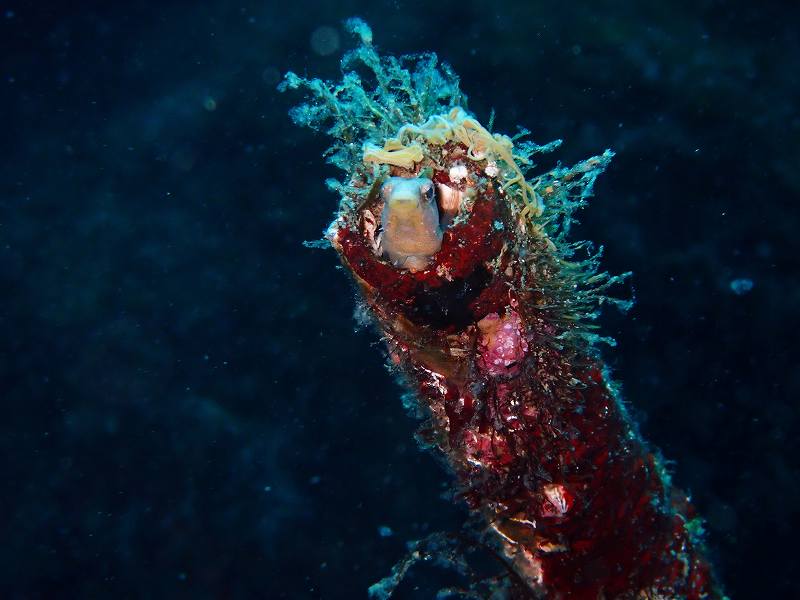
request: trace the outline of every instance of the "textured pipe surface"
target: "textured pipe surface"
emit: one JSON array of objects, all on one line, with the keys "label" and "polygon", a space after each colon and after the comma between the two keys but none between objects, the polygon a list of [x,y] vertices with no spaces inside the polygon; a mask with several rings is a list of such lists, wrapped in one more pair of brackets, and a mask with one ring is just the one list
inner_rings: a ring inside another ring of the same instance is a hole
[{"label": "textured pipe surface", "polygon": [[[575,165],[531,175],[532,156],[555,149],[559,141],[543,146],[491,132],[467,112],[457,77],[433,55],[381,59],[372,45],[372,33],[361,20],[348,22],[362,45],[343,59],[343,83],[331,84],[287,74],[285,88],[309,88],[313,101],[293,109],[296,122],[325,130],[335,138],[329,159],[347,172],[346,180],[330,184],[341,196],[339,212],[325,235],[356,282],[365,310],[387,344],[391,367],[412,393],[418,412],[426,418],[418,437],[442,457],[455,476],[455,496],[466,504],[477,526],[479,542],[499,556],[508,572],[490,583],[472,582],[472,595],[520,598],[722,598],[702,550],[702,526],[684,494],[673,488],[659,458],[643,443],[613,388],[596,347],[599,339],[590,324],[601,304],[616,302],[606,290],[623,279],[599,271],[599,256],[588,243],[569,240],[572,214],[586,203],[597,177],[614,156],[610,150]],[[388,597],[409,566],[409,558],[371,592],[378,597]],[[374,87],[349,70],[356,65],[373,71]],[[449,561],[459,563],[450,549]]]},{"label": "textured pipe surface", "polygon": [[530,597],[613,598],[632,597],[696,598],[715,597],[710,572],[689,532],[692,516],[685,495],[669,489],[655,457],[636,436],[617,398],[604,380],[603,367],[595,357],[538,343],[552,337],[553,324],[544,317],[535,280],[522,285],[521,278],[536,265],[526,265],[518,250],[526,245],[514,237],[515,223],[492,185],[481,191],[468,222],[445,233],[445,252],[449,246],[461,248],[457,258],[443,253],[428,272],[458,272],[458,277],[433,279],[400,269],[389,271],[369,250],[360,231],[338,227],[332,237],[345,265],[352,271],[389,347],[392,361],[401,370],[430,417],[423,436],[443,455],[456,474],[460,497],[484,519],[499,549],[530,589]]}]

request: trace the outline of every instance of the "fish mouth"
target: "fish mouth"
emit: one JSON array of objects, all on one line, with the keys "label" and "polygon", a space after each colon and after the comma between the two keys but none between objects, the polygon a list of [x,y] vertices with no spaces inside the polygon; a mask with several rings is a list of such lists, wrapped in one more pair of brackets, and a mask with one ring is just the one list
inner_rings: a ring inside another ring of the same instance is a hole
[{"label": "fish mouth", "polygon": [[421,201],[419,196],[407,195],[400,195],[396,194],[385,200],[385,211],[387,206],[391,210],[399,210],[404,211],[418,209],[421,205]]}]

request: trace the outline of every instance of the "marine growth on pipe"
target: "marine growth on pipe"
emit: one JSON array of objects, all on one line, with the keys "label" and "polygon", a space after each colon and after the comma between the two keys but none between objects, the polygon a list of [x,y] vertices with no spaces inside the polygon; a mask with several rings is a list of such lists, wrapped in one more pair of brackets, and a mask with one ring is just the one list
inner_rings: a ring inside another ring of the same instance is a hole
[{"label": "marine growth on pipe", "polygon": [[[637,434],[596,349],[599,343],[613,341],[596,335],[592,324],[601,304],[628,305],[607,294],[623,277],[600,271],[598,254],[589,243],[569,238],[573,213],[588,202],[596,177],[604,171],[614,154],[608,150],[572,166],[537,173],[532,162],[536,154],[553,151],[561,141],[538,146],[524,130],[511,137],[486,128],[469,112],[456,75],[432,53],[398,57],[378,55],[368,25],[355,18],[346,23],[360,43],[342,59],[342,81],[328,82],[287,74],[281,89],[305,89],[306,101],[290,111],[295,122],[324,132],[333,139],[327,159],[346,172],[342,180],[328,183],[339,196],[339,209],[325,236],[351,275],[363,305],[388,348],[392,368],[409,391],[423,420],[417,437],[443,458],[455,477],[454,496],[471,514],[463,532],[439,533],[417,542],[386,578],[369,589],[374,598],[388,598],[415,561],[431,559],[460,571],[469,584],[446,592],[488,598],[671,599],[724,598],[704,557],[701,523],[683,492],[671,487],[661,459]],[[481,550],[499,558],[502,569],[494,576],[474,571],[469,556]]]}]

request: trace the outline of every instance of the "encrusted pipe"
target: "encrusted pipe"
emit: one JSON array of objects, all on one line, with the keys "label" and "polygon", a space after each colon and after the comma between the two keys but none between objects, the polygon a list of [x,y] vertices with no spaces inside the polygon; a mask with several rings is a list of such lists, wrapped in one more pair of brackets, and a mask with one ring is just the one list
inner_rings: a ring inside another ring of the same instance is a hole
[{"label": "encrusted pipe", "polygon": [[[671,487],[661,459],[640,438],[618,396],[595,346],[604,340],[593,333],[590,322],[600,303],[626,304],[609,296],[607,289],[623,280],[599,271],[599,257],[588,244],[567,239],[572,213],[590,197],[595,179],[614,156],[609,150],[571,167],[530,175],[527,168],[535,154],[552,150],[558,142],[542,146],[490,132],[469,113],[456,76],[432,54],[388,60],[377,55],[368,26],[357,19],[347,22],[362,44],[343,59],[344,81],[329,83],[288,75],[284,87],[308,87],[312,100],[292,110],[295,121],[332,133],[331,161],[346,170],[344,182],[331,184],[341,197],[339,211],[326,236],[355,281],[362,301],[388,348],[391,367],[413,394],[425,420],[418,437],[444,457],[455,477],[455,496],[467,506],[472,517],[472,547],[441,534],[421,543],[370,593],[379,598],[388,597],[414,560],[435,556],[469,575],[469,565],[459,554],[483,546],[501,559],[505,571],[495,578],[474,577],[465,592],[479,597],[612,599],[723,598],[702,551],[701,524],[684,494]],[[357,63],[374,72],[374,86],[349,71]]]}]

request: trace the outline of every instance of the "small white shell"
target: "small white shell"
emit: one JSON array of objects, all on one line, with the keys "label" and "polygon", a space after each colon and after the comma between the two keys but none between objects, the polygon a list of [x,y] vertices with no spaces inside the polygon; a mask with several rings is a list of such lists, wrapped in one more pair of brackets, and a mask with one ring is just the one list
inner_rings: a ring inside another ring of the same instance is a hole
[{"label": "small white shell", "polygon": [[458,213],[462,201],[463,193],[459,190],[446,185],[447,184],[437,184],[439,195],[439,201],[441,210],[449,215],[454,215]]},{"label": "small white shell", "polygon": [[457,164],[449,169],[449,177],[452,182],[458,183],[467,177],[469,173],[467,167],[462,164]]}]

